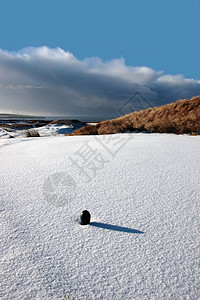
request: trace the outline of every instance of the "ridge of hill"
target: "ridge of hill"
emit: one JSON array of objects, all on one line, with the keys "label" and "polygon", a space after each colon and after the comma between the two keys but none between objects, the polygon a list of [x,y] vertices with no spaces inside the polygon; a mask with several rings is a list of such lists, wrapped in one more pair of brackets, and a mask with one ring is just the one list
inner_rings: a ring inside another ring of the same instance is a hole
[{"label": "ridge of hill", "polygon": [[169,133],[182,134],[186,133],[195,134],[200,134],[200,95],[192,98],[188,99],[179,100],[176,102],[161,106],[157,107],[150,108],[140,111],[136,111],[118,118],[105,121],[102,121],[95,125],[88,125],[77,130],[74,130],[70,135],[98,135],[120,133],[138,131],[144,131],[160,133]]}]

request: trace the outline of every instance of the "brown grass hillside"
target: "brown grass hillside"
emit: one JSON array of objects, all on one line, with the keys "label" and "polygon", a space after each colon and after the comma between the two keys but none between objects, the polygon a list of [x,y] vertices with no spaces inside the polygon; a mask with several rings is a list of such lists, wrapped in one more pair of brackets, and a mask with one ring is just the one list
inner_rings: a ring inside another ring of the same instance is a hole
[{"label": "brown grass hillside", "polygon": [[151,108],[141,111],[134,112],[115,119],[100,122],[96,125],[88,125],[80,129],[76,130],[69,135],[97,135],[130,132],[137,130],[138,131],[144,131],[163,133],[172,133],[181,134],[185,133],[196,134],[200,134],[200,96],[197,96],[190,99],[179,100],[179,101],[158,107]]}]

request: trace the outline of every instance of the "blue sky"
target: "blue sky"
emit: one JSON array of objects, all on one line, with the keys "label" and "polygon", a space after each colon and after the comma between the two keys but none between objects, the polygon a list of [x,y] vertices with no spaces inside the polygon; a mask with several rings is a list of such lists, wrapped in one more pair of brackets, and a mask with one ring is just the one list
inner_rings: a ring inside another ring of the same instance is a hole
[{"label": "blue sky", "polygon": [[103,0],[99,1],[91,0],[72,0],[74,1],[61,0],[57,1],[53,0],[17,0],[7,0],[0,3],[0,48],[7,50],[17,50],[29,46],[39,46],[60,47],[67,51],[71,52],[80,59],[87,57],[96,56],[105,60],[109,60],[115,58],[124,57],[126,64],[137,66],[145,65],[157,70],[162,70],[166,73],[174,74],[181,73],[190,78],[200,79],[199,71],[200,67],[199,48],[200,50],[200,20],[199,16],[200,8],[200,0],[171,0],[167,1],[157,0],[139,0],[141,1],[129,0],[122,1],[114,0]]},{"label": "blue sky", "polygon": [[[87,68],[92,64],[94,73],[94,61],[91,57],[97,57],[102,63],[111,62],[115,59],[122,59],[126,67],[146,67],[155,72],[163,71],[163,75],[173,75],[182,74],[183,78],[193,79],[199,83],[200,77],[199,71],[200,67],[199,53],[200,45],[200,17],[200,0],[171,0],[167,1],[157,0],[126,0],[122,1],[116,0],[99,1],[91,0],[58,0],[28,0],[7,0],[0,2],[0,47],[3,54],[7,53],[12,54],[24,48],[31,47],[39,48],[45,46],[49,49],[62,48],[66,53],[70,52],[80,63],[88,57]],[[0,110],[9,110],[5,106],[1,106],[1,102],[9,98],[5,90],[0,95]],[[191,87],[187,91],[186,96],[194,95],[198,89],[190,93]],[[178,93],[168,96],[173,100],[179,98]],[[8,82],[3,77],[3,70],[0,82]],[[1,65],[5,67],[5,56]],[[21,74],[23,70],[19,69],[15,72]],[[15,110],[21,110],[19,105]],[[95,59],[95,68],[98,63]],[[180,97],[185,96],[180,92]],[[27,53],[30,55],[30,48]],[[16,70],[16,65],[12,67]],[[151,83],[151,88],[155,84]],[[158,93],[158,87],[155,92]],[[9,86],[13,83],[9,82]]]}]

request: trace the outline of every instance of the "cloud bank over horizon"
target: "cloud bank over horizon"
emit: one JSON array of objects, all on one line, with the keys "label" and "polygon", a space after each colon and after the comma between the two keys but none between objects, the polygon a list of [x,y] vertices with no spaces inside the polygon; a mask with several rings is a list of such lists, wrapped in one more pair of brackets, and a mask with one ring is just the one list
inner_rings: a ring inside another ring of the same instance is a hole
[{"label": "cloud bank over horizon", "polygon": [[[0,113],[23,113],[35,115],[69,116],[74,117],[79,116],[108,117],[120,115],[120,109],[126,104],[128,99],[138,93],[144,101],[140,109],[169,103],[184,98],[189,98],[200,94],[200,80],[188,79],[181,75],[166,75],[161,71],[156,71],[148,67],[144,66],[137,67],[133,66],[127,66],[123,58],[103,62],[100,58],[95,57],[79,60],[71,53],[58,48],[52,49],[44,46],[36,48],[28,47],[16,52],[9,52],[0,49]],[[134,96],[132,106],[134,111]]]}]

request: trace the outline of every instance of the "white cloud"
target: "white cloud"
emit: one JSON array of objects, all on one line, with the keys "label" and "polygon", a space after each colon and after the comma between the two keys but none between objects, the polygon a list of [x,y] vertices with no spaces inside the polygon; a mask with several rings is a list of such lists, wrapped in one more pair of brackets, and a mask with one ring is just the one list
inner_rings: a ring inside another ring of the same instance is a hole
[{"label": "white cloud", "polygon": [[12,111],[14,113],[24,113],[46,115],[91,116],[115,116],[119,115],[119,110],[131,95],[139,91],[152,106],[168,103],[183,98],[188,98],[200,93],[200,81],[185,78],[181,75],[165,75],[160,71],[156,71],[150,68],[143,66],[139,67],[127,66],[123,58],[103,62],[100,58],[87,58],[83,60],[78,60],[74,55],[59,48],[51,49],[47,47],[42,47],[36,48],[28,47],[16,52],[11,52],[0,50],[0,112]]}]

